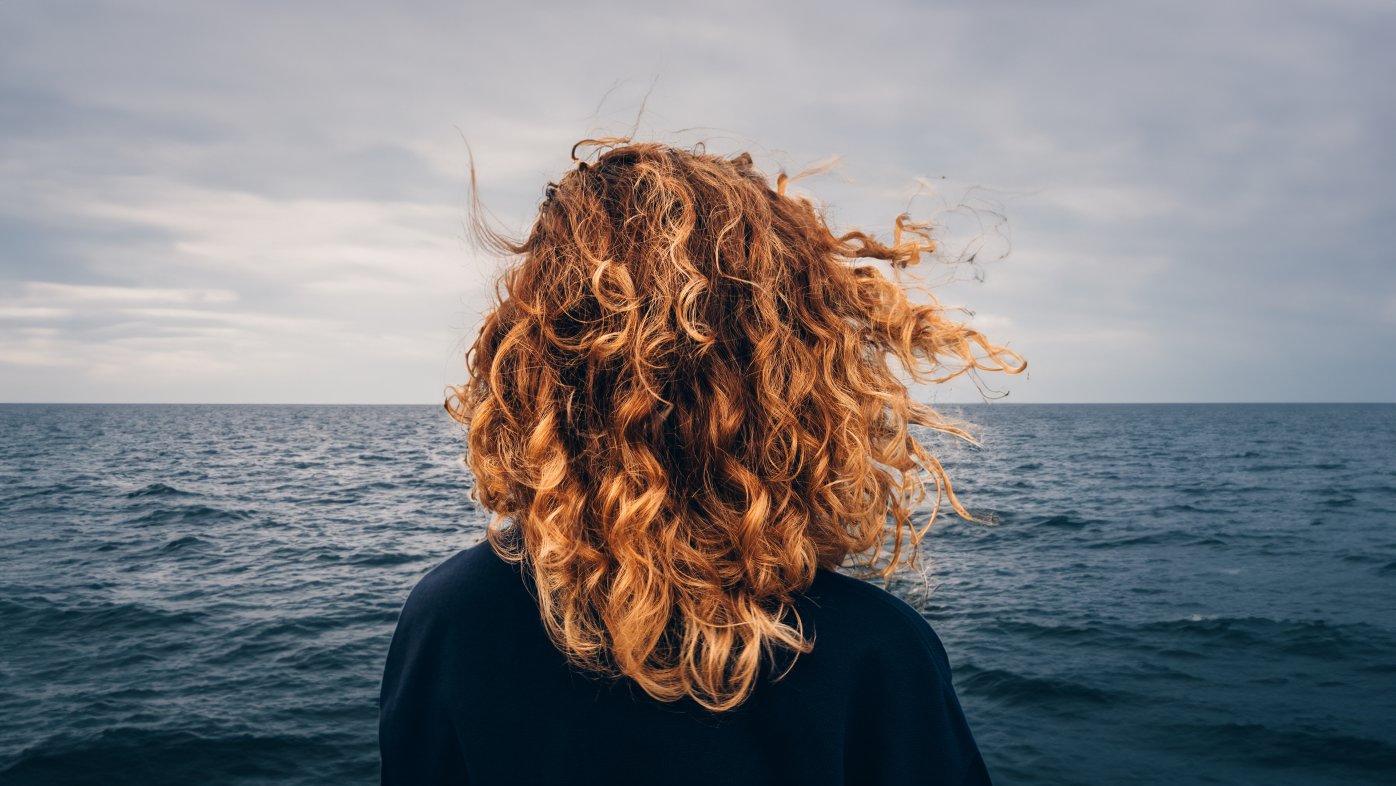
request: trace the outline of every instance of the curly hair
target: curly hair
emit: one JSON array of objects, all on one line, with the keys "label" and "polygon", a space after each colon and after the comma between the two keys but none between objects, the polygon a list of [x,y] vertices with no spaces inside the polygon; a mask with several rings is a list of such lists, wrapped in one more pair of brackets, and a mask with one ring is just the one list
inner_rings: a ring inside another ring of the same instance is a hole
[{"label": "curly hair", "polygon": [[793,601],[822,568],[859,567],[884,578],[914,558],[926,529],[913,527],[910,514],[926,498],[926,475],[936,484],[934,520],[944,498],[967,520],[942,466],[908,430],[912,423],[968,439],[969,435],[910,397],[891,360],[918,381],[940,382],[976,369],[1018,373],[1027,367],[1022,357],[950,318],[938,303],[914,304],[900,285],[860,259],[877,259],[902,269],[936,248],[929,225],[898,216],[890,245],[858,230],[835,235],[810,200],[787,195],[783,172],[773,188],[746,153],[730,158],[659,144],[612,139],[583,141],[602,151],[548,185],[535,222],[522,242],[488,233],[496,247],[516,256],[467,356],[468,383],[451,388],[445,407],[468,431],[467,463],[476,480],[472,496],[495,514],[487,538],[502,558],[526,565],[549,637],[577,668],[613,678],[628,677],[658,701],[690,698],[715,713],[735,708],[751,693],[766,660],[811,651]]}]

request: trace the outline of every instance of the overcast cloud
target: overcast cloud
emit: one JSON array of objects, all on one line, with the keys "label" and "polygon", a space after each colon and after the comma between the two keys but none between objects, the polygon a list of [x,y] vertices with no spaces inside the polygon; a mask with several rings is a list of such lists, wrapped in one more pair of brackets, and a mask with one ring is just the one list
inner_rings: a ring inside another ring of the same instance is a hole
[{"label": "overcast cloud", "polygon": [[[732,153],[748,150],[768,173],[842,156],[835,172],[798,183],[799,190],[830,204],[834,222],[884,231],[904,207],[944,224],[949,257],[982,242],[978,267],[927,268],[944,303],[971,308],[978,326],[1030,359],[1029,375],[985,379],[1011,401],[1396,401],[1396,194],[1395,5],[1389,2],[1067,3],[356,3],[13,2],[0,5],[0,401],[134,401],[439,403],[444,385],[463,380],[463,350],[485,307],[498,261],[470,248],[466,231],[467,137],[476,154],[482,197],[505,227],[522,231],[578,138],[628,132],[647,93],[639,135]],[[930,392],[940,401],[977,400],[973,385]]]}]

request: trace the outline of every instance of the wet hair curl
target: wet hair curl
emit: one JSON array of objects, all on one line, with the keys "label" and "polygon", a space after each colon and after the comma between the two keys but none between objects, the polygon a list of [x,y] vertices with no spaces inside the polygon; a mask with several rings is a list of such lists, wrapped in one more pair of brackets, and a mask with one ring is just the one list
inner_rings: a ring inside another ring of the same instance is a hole
[{"label": "wet hair curl", "polygon": [[[784,173],[773,187],[747,154],[725,157],[661,144],[588,139],[600,153],[548,185],[536,221],[522,242],[485,232],[493,246],[518,257],[503,273],[496,301],[466,356],[468,383],[451,388],[445,408],[468,429],[468,464],[475,478],[474,497],[496,515],[487,536],[500,557],[527,565],[547,634],[575,666],[596,674],[630,678],[656,700],[690,698],[713,712],[732,709],[750,695],[766,660],[811,651],[792,601],[822,567],[857,566],[883,577],[914,557],[944,498],[960,516],[974,519],[957,501],[941,463],[908,431],[912,423],[968,439],[969,435],[910,397],[891,361],[919,381],[940,382],[974,370],[1023,371],[1024,359],[949,316],[939,303],[912,303],[903,287],[863,260],[882,260],[902,269],[936,248],[929,226],[899,215],[888,245],[859,230],[835,235],[811,201],[787,194]],[[925,498],[927,476],[936,487],[934,506],[924,528],[913,527],[910,514]]]}]

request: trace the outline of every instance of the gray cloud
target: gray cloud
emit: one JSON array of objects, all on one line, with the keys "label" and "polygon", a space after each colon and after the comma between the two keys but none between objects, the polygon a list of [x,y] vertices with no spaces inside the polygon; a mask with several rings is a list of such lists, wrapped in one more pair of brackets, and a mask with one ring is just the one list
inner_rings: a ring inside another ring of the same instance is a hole
[{"label": "gray cloud", "polygon": [[[81,8],[20,1],[0,10],[0,401],[433,401],[462,374],[461,350],[482,310],[496,264],[465,242],[466,135],[476,153],[483,196],[504,225],[521,230],[577,138],[628,131],[647,92],[639,134],[752,154],[771,172],[842,154],[842,166],[799,187],[829,204],[834,221],[885,231],[904,206],[943,223],[951,256],[980,231],[968,204],[1007,215],[1013,252],[977,272],[926,270],[944,303],[972,308],[978,325],[1031,359],[1029,378],[987,380],[1020,401],[1394,400],[1396,372],[1385,362],[1396,343],[1396,266],[1392,266],[1395,109],[1387,97],[1396,15],[1383,3],[1073,4],[1006,3],[743,4],[519,4],[512,8],[431,2],[396,8],[370,3],[87,3]],[[973,400],[973,386],[955,384],[926,394],[941,400]],[[983,259],[999,257],[992,232]]]}]

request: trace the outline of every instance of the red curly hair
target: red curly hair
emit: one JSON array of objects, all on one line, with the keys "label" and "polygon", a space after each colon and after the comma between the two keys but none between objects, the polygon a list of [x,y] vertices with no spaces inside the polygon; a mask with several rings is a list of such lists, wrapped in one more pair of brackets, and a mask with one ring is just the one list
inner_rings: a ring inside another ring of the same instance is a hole
[{"label": "red curly hair", "polygon": [[[602,675],[627,676],[657,700],[689,698],[716,712],[737,707],[754,688],[765,658],[810,651],[792,599],[811,584],[819,567],[834,568],[850,561],[884,577],[914,557],[927,527],[913,528],[909,516],[924,499],[927,475],[936,485],[934,520],[943,497],[966,519],[940,463],[907,431],[912,423],[967,438],[967,434],[911,398],[890,361],[920,381],[940,382],[976,369],[1020,373],[1027,362],[929,303],[913,304],[901,286],[861,259],[878,259],[905,268],[936,248],[928,227],[900,216],[890,245],[857,230],[835,236],[810,201],[786,195],[784,174],[773,188],[746,154],[730,158],[653,143],[588,139],[603,150],[594,163],[582,162],[547,189],[536,222],[521,243],[491,233],[494,245],[518,256],[467,357],[469,382],[452,388],[445,408],[468,428],[468,464],[476,479],[473,496],[496,515],[487,535],[497,553],[530,569],[543,621],[552,640],[577,667]],[[504,538],[506,518],[522,537]]]}]

